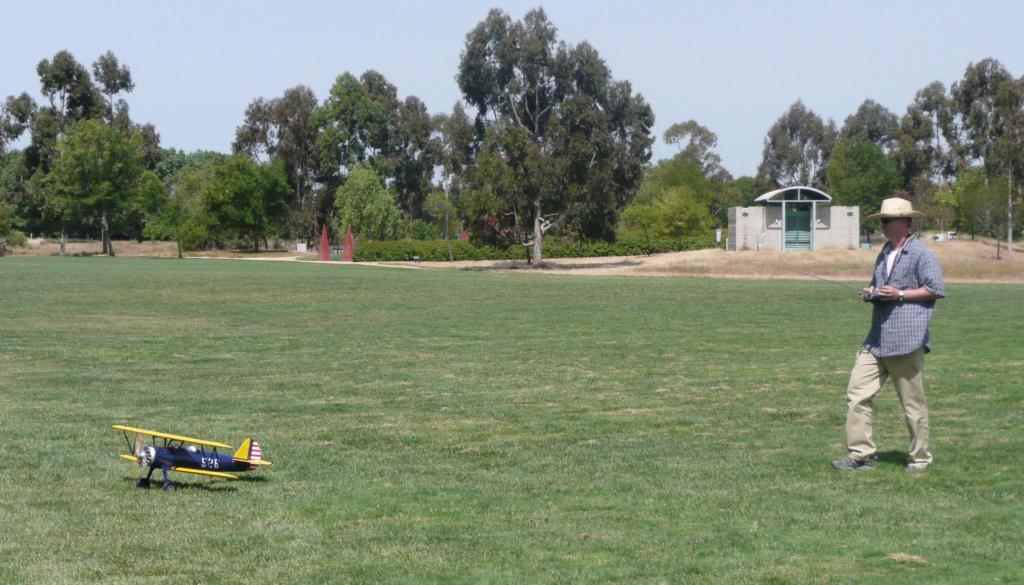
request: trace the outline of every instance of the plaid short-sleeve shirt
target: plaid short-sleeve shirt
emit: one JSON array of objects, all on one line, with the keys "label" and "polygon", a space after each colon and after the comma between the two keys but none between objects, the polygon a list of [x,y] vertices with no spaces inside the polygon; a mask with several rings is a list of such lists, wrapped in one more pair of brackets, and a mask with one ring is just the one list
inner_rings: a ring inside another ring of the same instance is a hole
[{"label": "plaid short-sleeve shirt", "polygon": [[[874,355],[881,358],[908,354],[923,346],[926,352],[930,352],[929,324],[935,307],[935,300],[927,301],[879,301],[874,303],[871,327],[863,346]],[[945,296],[943,277],[937,260],[932,252],[914,236],[910,236],[897,256],[890,272],[886,275],[886,254],[891,250],[891,244],[887,242],[876,260],[871,286],[878,287],[888,284],[902,290],[924,287],[941,299]]]}]

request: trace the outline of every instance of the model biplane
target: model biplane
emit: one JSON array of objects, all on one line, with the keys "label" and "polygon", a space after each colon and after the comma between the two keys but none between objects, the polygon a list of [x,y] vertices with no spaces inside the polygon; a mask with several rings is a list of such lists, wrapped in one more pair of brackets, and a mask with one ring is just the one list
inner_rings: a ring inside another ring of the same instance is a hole
[{"label": "model biplane", "polygon": [[[238,479],[233,473],[248,471],[272,464],[262,459],[262,451],[259,444],[252,438],[246,438],[240,447],[231,454],[220,454],[217,449],[224,449],[231,453],[232,447],[228,444],[114,424],[112,428],[122,431],[130,454],[121,454],[120,458],[137,463],[140,467],[149,468],[146,476],[137,480],[137,487],[148,488],[153,472],[159,468],[163,475],[163,489],[170,491],[174,489],[168,477],[168,472],[173,471],[229,479]],[[128,436],[134,433],[134,443]]]}]

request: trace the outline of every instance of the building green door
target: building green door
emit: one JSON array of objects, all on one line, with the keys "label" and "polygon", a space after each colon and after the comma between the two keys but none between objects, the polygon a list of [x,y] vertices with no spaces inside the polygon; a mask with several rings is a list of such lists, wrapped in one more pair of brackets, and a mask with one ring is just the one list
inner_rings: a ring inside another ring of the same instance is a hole
[{"label": "building green door", "polygon": [[807,205],[786,204],[785,213],[785,250],[811,250],[811,208]]}]

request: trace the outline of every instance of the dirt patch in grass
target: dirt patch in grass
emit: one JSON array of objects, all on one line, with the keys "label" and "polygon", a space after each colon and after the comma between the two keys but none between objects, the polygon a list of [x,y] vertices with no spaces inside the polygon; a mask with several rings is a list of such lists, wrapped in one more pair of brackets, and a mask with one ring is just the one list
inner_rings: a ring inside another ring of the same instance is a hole
[{"label": "dirt patch in grass", "polygon": [[894,553],[887,556],[887,559],[898,562],[910,565],[921,565],[926,564],[929,562],[920,556],[905,554],[907,553]]},{"label": "dirt patch in grass", "polygon": [[[177,257],[177,248],[175,242],[151,241],[138,242],[133,240],[116,240],[112,242],[116,256],[171,257]],[[55,239],[32,238],[28,240],[26,246],[14,248],[10,250],[11,255],[30,256],[53,256],[59,254],[59,241]],[[84,241],[77,240],[66,243],[66,255],[73,256],[87,256],[100,255],[102,249],[100,241]]]},{"label": "dirt patch in grass", "polygon": [[[114,240],[113,245],[117,257],[154,257],[173,258],[177,257],[177,247],[174,241],[149,241],[139,242],[132,240]],[[296,257],[296,253],[283,250],[262,251],[256,254],[250,251],[220,250],[187,252],[184,255],[191,257],[213,257],[236,258],[261,257]],[[55,239],[31,238],[25,246],[11,249],[11,254],[25,256],[54,256],[59,254],[59,241]],[[93,256],[101,254],[102,247],[99,241],[88,241],[77,240],[66,243],[66,256]]]}]

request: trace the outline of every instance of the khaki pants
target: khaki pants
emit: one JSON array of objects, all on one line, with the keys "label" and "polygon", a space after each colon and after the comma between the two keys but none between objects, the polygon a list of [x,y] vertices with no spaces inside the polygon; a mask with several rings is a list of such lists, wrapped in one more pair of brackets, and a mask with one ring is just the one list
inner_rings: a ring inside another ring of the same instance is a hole
[{"label": "khaki pants", "polygon": [[910,463],[929,464],[932,460],[932,454],[928,451],[929,433],[928,412],[924,394],[923,379],[924,347],[909,354],[878,359],[863,347],[858,351],[847,389],[847,406],[846,438],[850,457],[860,461],[875,454],[876,446],[873,440],[873,418],[872,401],[885,384],[887,378],[891,376],[903,408],[906,425],[910,434]]}]

